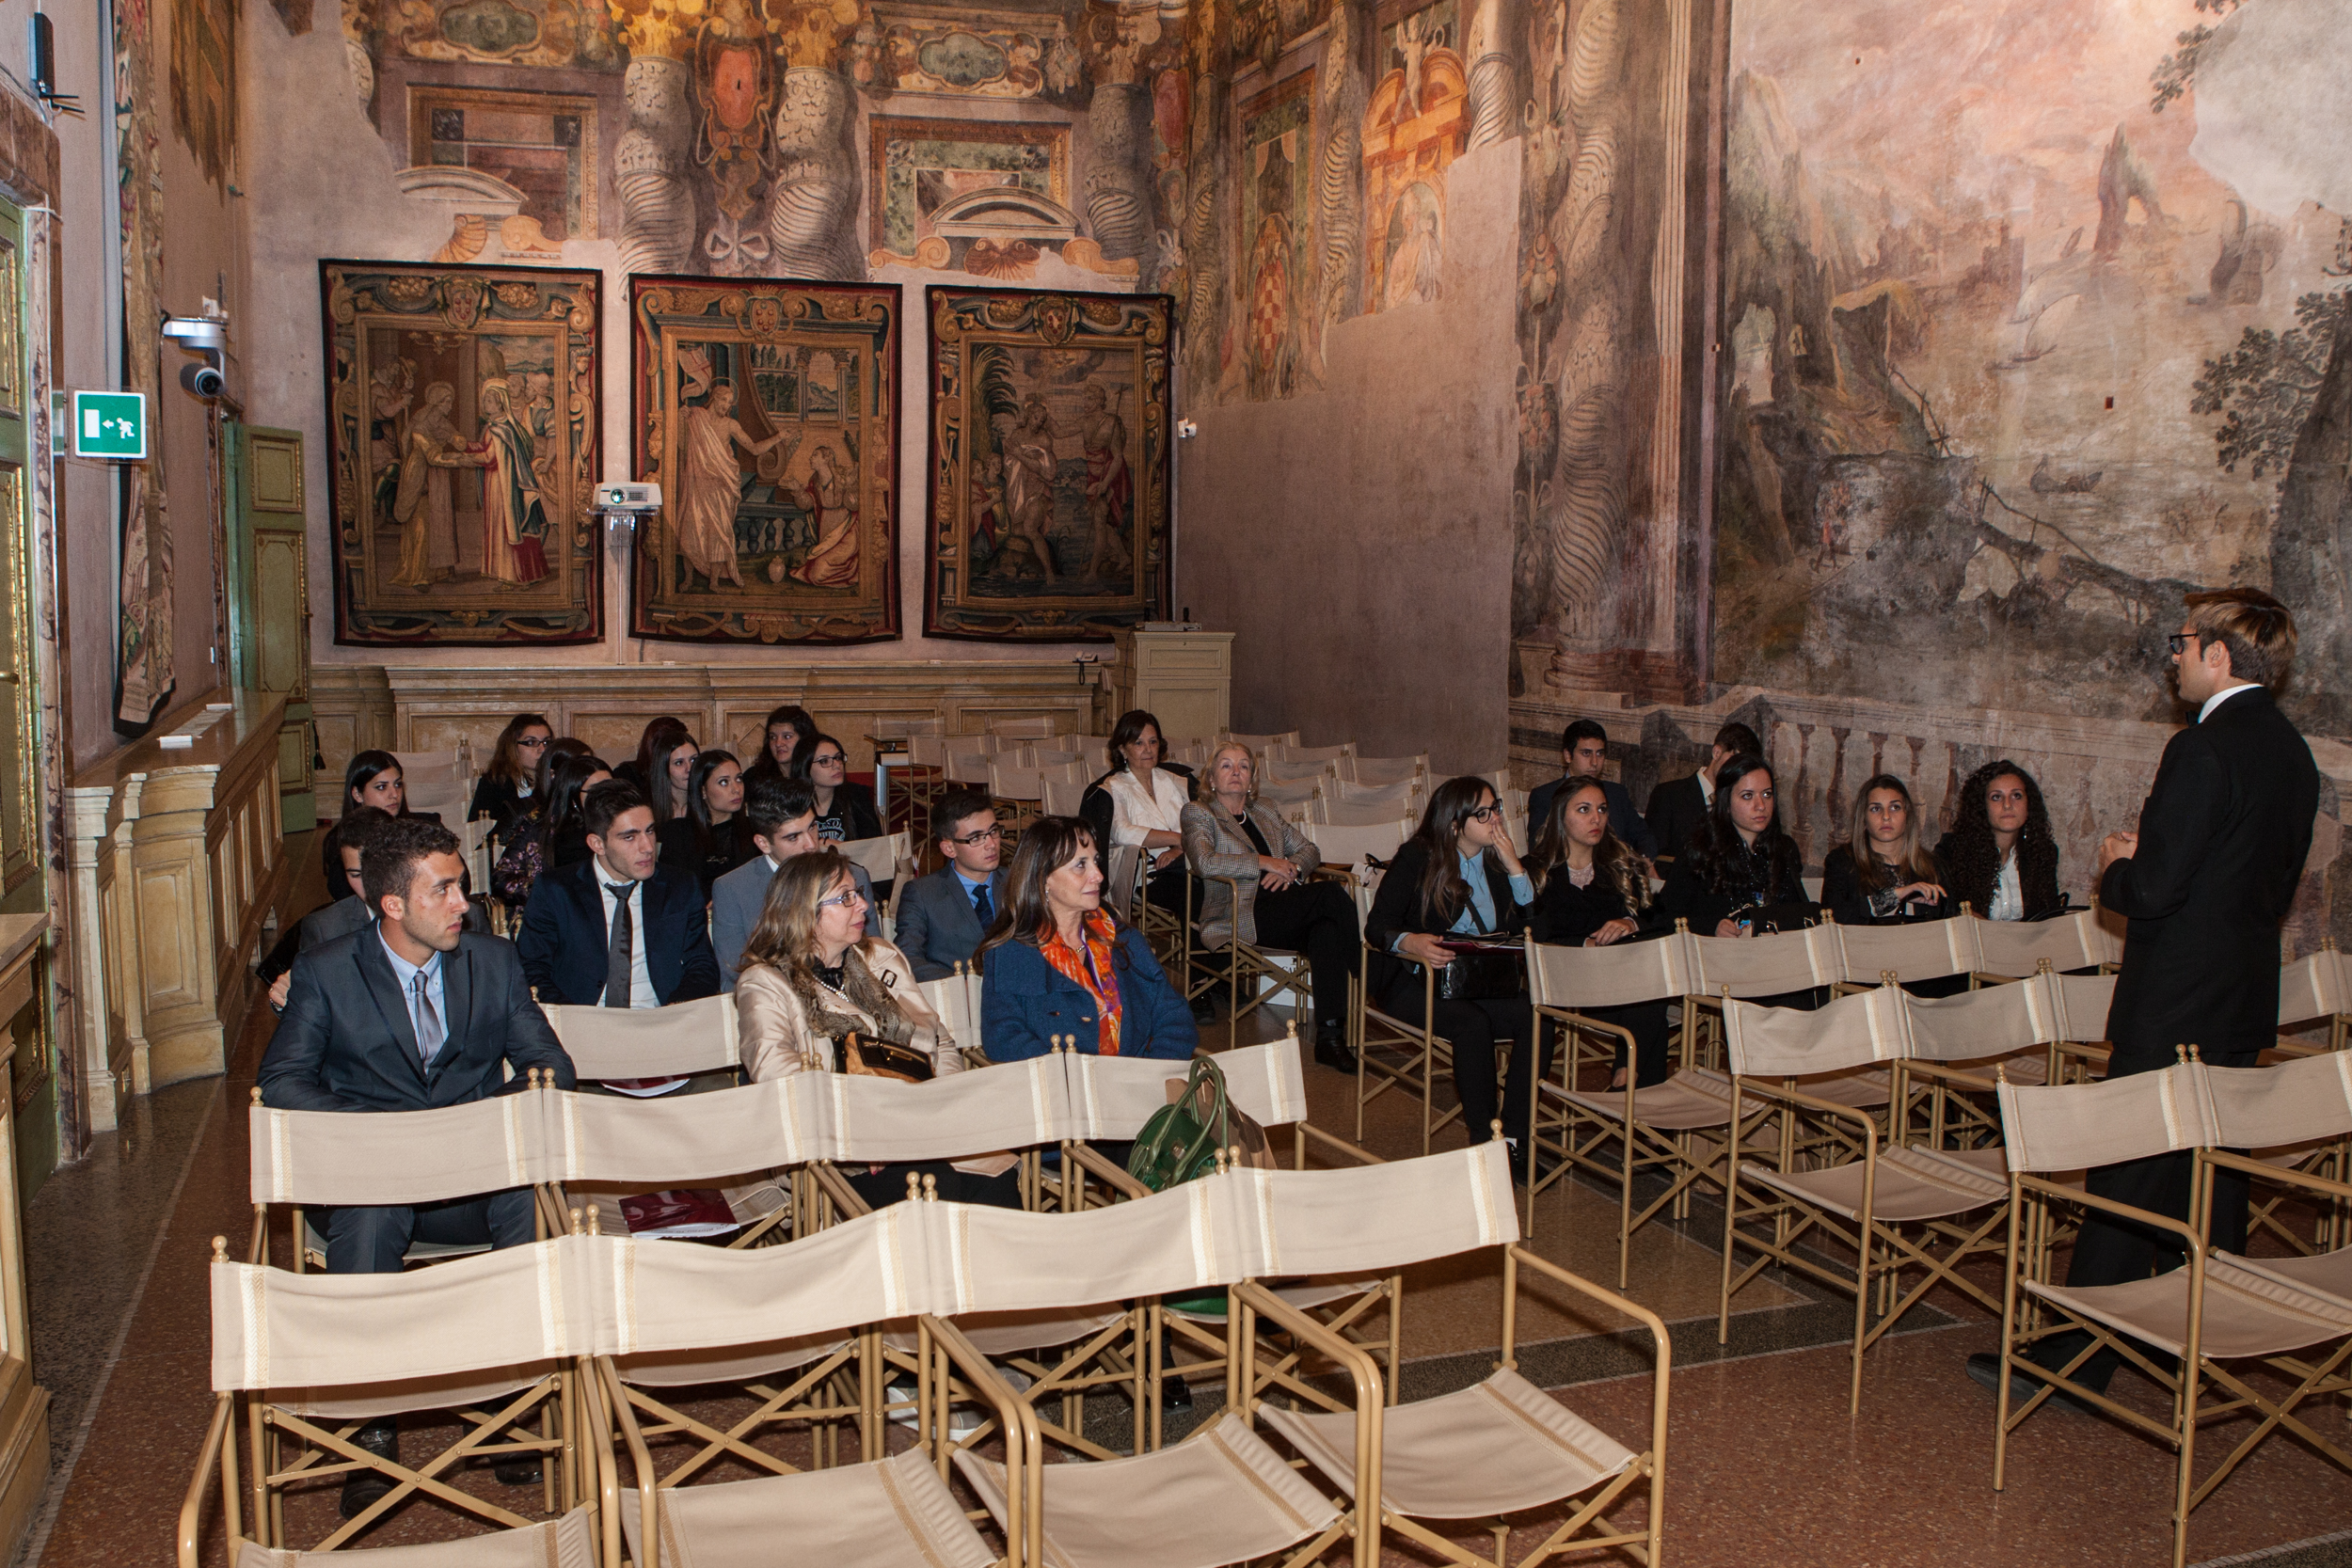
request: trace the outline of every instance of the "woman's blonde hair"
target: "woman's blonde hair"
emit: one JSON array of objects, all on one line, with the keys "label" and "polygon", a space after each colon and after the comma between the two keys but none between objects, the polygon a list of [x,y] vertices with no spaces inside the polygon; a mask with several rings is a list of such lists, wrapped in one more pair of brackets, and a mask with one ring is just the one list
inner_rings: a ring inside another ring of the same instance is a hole
[{"label": "woman's blonde hair", "polygon": [[[817,931],[820,902],[831,895],[836,881],[847,881],[854,888],[851,862],[833,849],[804,853],[783,863],[770,880],[758,920],[745,942],[740,960],[742,968],[764,962],[788,974],[810,963],[817,948]],[[852,945],[863,952],[867,941],[863,938]]]}]

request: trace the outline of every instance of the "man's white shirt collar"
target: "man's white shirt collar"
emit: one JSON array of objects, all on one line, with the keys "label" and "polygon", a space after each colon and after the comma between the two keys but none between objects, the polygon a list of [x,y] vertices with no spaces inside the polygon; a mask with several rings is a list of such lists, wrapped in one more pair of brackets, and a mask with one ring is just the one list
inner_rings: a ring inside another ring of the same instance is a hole
[{"label": "man's white shirt collar", "polygon": [[2201,723],[2220,705],[2240,693],[2256,689],[2256,683],[2249,682],[2230,687],[2217,692],[2204,701],[2200,709],[2198,719]]}]

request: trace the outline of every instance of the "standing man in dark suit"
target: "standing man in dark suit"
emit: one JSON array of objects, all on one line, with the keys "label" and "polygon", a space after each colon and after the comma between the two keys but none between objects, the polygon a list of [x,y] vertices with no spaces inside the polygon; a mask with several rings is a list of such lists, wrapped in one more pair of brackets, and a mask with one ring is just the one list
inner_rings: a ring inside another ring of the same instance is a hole
[{"label": "standing man in dark suit", "polygon": [[1713,739],[1710,758],[1704,768],[1686,777],[1661,781],[1652,789],[1645,815],[1661,856],[1678,857],[1693,833],[1710,814],[1714,774],[1736,755],[1763,755],[1761,743],[1752,728],[1735,721],[1720,727]]},{"label": "standing man in dark suit", "polygon": [[[274,1108],[345,1112],[421,1110],[463,1104],[526,1087],[527,1069],[547,1068],[563,1088],[575,1086],[572,1065],[534,1002],[512,943],[464,930],[469,905],[457,837],[431,818],[405,817],[388,821],[370,836],[362,858],[363,898],[379,912],[375,923],[302,952],[292,968],[287,1003],[258,1073],[263,1102]],[[421,1206],[340,1207],[324,1212],[328,1273],[398,1273],[412,1240],[507,1248],[535,1240],[533,1196],[528,1187]],[[392,1482],[379,1472],[353,1471],[342,1497],[343,1516],[354,1517],[390,1490]],[[388,1418],[363,1425],[354,1441],[383,1458],[397,1458],[396,1426]],[[497,1465],[499,1479],[511,1484],[535,1484],[539,1466],[527,1459]]]},{"label": "standing man in dark suit", "polygon": [[[2272,700],[2294,662],[2297,635],[2291,615],[2275,598],[2257,590],[2232,589],[2189,595],[2184,627],[2169,638],[2179,698],[2197,708],[2197,721],[2169,741],[2136,832],[2108,834],[2099,853],[2100,902],[2129,919],[2123,956],[2106,1026],[2110,1077],[2162,1069],[2177,1060],[2180,1046],[2194,1044],[2208,1066],[2249,1067],[2277,1037],[2281,926],[2309,854],[2320,791],[2310,747]],[[2161,1233],[2087,1213],[2070,1265],[2069,1286],[2117,1285],[2179,1267],[2183,1250]],[[2184,1221],[2189,1220],[2193,1157],[2184,1151],[2097,1168],[2087,1176],[2090,1193]],[[2243,1252],[2248,1227],[2248,1188],[2243,1177],[2217,1173],[2209,1239],[2214,1246]],[[2034,1359],[2060,1369],[2089,1342],[2080,1333],[2045,1340]],[[2104,1350],[2073,1375],[2083,1386],[2104,1391],[2121,1358]],[[1971,1356],[1970,1375],[1997,1390],[1998,1357]]]},{"label": "standing man in dark suit", "polygon": [[899,900],[894,942],[909,958],[918,981],[947,977],[958,961],[970,965],[1003,903],[1002,834],[991,800],[979,791],[960,788],[944,796],[931,810],[931,832],[947,863],[939,870],[910,882]]},{"label": "standing man in dark suit", "polygon": [[[827,846],[818,832],[814,789],[804,781],[770,775],[752,781],[747,789],[745,809],[757,856],[714,881],[710,902],[710,933],[723,992],[734,992],[741,952],[761,915],[769,885],[783,862]],[[865,869],[852,862],[850,866],[855,890],[866,905],[866,935],[876,938],[882,935],[872,885]]]},{"label": "standing man in dark suit", "polygon": [[[516,941],[523,968],[542,1003],[649,1008],[716,995],[720,986],[699,882],[691,872],[660,865],[651,807],[634,784],[613,779],[593,786],[582,795],[581,811],[590,860],[543,872],[532,888]],[[611,1084],[617,1091],[643,1097],[688,1088],[690,1080],[681,1076]],[[721,1075],[713,1075],[707,1087],[724,1087]]]},{"label": "standing man in dark suit", "polygon": [[1564,773],[1561,779],[1541,784],[1530,794],[1527,836],[1532,844],[1543,832],[1555,793],[1566,778],[1583,776],[1600,779],[1608,808],[1610,831],[1645,859],[1653,859],[1661,850],[1660,843],[1622,784],[1604,780],[1608,741],[1605,728],[1593,719],[1570,721],[1562,734],[1561,748]]}]

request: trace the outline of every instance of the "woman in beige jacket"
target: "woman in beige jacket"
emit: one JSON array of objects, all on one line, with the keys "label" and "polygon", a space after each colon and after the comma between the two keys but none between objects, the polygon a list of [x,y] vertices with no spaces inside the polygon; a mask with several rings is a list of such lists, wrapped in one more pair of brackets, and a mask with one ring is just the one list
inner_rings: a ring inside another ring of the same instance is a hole
[{"label": "woman in beige jacket", "polygon": [[[844,857],[825,849],[787,860],[769,883],[760,918],[745,943],[736,993],[739,1039],[748,1075],[755,1083],[803,1071],[834,1071],[838,1043],[849,1034],[910,1049],[930,1059],[934,1078],[965,1070],[965,1056],[924,997],[907,958],[889,942],[863,936],[866,907]],[[1008,1155],[968,1161],[845,1167],[850,1183],[876,1209],[905,1198],[909,1173],[935,1178],[941,1199],[1020,1207],[1018,1184]]]}]

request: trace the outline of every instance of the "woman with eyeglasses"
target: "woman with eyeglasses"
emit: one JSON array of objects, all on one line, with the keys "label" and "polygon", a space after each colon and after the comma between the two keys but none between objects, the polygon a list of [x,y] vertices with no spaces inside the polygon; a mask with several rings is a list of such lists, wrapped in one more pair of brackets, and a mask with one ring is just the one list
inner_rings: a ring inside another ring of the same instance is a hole
[{"label": "woman with eyeglasses", "polygon": [[1867,781],[1855,796],[1849,843],[1834,847],[1824,859],[1822,901],[1841,926],[1893,925],[1948,918],[1956,907],[1947,895],[1937,859],[1922,841],[1916,806],[1905,783],[1892,774],[1879,774]]},{"label": "woman with eyeglasses", "polygon": [[544,804],[538,815],[522,819],[513,839],[492,870],[493,895],[512,909],[520,909],[528,900],[531,890],[541,872],[590,858],[580,799],[585,790],[614,776],[604,762],[591,753],[564,753],[548,765]]},{"label": "woman with eyeglasses", "polygon": [[715,879],[747,862],[756,854],[743,810],[745,792],[740,766],[733,754],[721,749],[697,753],[689,779],[686,813],[656,825],[661,863],[697,877],[707,901]]},{"label": "woman with eyeglasses", "polygon": [[[857,890],[849,861],[827,847],[785,861],[768,884],[759,918],[745,943],[735,993],[741,1047],[748,1076],[755,1083],[805,1071],[855,1070],[848,1044],[850,1036],[912,1052],[934,1078],[964,1070],[968,1063],[938,1016],[926,1003],[907,959],[893,944],[865,935],[866,902]],[[1013,1156],[992,1155],[953,1164],[942,1162],[846,1167],[844,1174],[870,1206],[879,1209],[905,1198],[908,1174],[934,1177],[943,1200],[1021,1206]]]},{"label": "woman with eyeglasses", "polygon": [[[1661,933],[1642,857],[1614,834],[1604,781],[1588,774],[1567,777],[1549,797],[1548,819],[1537,825],[1529,863],[1531,879],[1539,886],[1534,928],[1538,942],[1554,945],[1606,946]],[[1661,1001],[1611,1007],[1582,1006],[1580,1011],[1600,1022],[1627,1030],[1633,1037],[1632,1066],[1637,1088],[1662,1083],[1669,1074],[1667,1005]],[[1623,1039],[1617,1040],[1612,1089],[1624,1088],[1629,1064]]]},{"label": "woman with eyeglasses", "polygon": [[524,713],[514,715],[498,736],[490,765],[482,774],[469,807],[469,820],[488,816],[493,821],[495,835],[502,840],[510,837],[516,819],[535,798],[541,761],[553,739],[553,729],[543,714]]},{"label": "woman with eyeglasses", "polygon": [[836,843],[881,836],[883,830],[869,791],[864,785],[849,781],[846,751],[839,739],[818,733],[801,753],[792,775],[809,784],[816,797],[816,829],[818,838]]},{"label": "woman with eyeglasses", "polygon": [[1314,1058],[1320,1064],[1352,1074],[1358,1066],[1347,1041],[1348,998],[1361,946],[1355,901],[1336,881],[1309,879],[1322,860],[1316,846],[1269,804],[1255,798],[1253,755],[1248,746],[1227,741],[1209,759],[1209,798],[1184,807],[1182,816],[1185,855],[1203,889],[1200,936],[1206,946],[1221,947],[1233,939],[1301,952],[1311,964],[1315,1018]]},{"label": "woman with eyeglasses", "polygon": [[1080,818],[1047,816],[1025,828],[1008,871],[1002,906],[979,955],[983,969],[983,1044],[991,1061],[1014,1061],[1045,1054],[1057,1037],[1082,1053],[1184,1060],[1200,1043],[1192,1014],[1137,931],[1120,923],[1102,904],[1104,873],[1091,828]]},{"label": "woman with eyeglasses", "polygon": [[1961,786],[1953,825],[1937,845],[1936,856],[1947,873],[1945,885],[1950,896],[1986,919],[2007,921],[2031,920],[2063,908],[2066,900],[2058,886],[2059,853],[2041,790],[2029,773],[2011,760],[2000,759],[1978,768]]},{"label": "woman with eyeglasses", "polygon": [[[1367,995],[1396,1019],[1418,1020],[1423,1016],[1427,970],[1443,971],[1457,955],[1449,943],[1479,936],[1516,940],[1528,925],[1535,887],[1511,841],[1506,818],[1490,784],[1471,775],[1448,780],[1434,792],[1414,836],[1403,845],[1383,878],[1366,923],[1366,939],[1376,956],[1366,975]],[[1430,1027],[1452,1046],[1453,1072],[1470,1143],[1484,1143],[1499,1114],[1512,1141],[1514,1172],[1523,1180],[1527,1170],[1517,1138],[1529,1122],[1534,1082],[1540,1074],[1535,1022],[1523,983],[1515,996],[1434,1000]],[[1508,1080],[1498,1100],[1494,1044],[1506,1037],[1512,1042]]]}]

